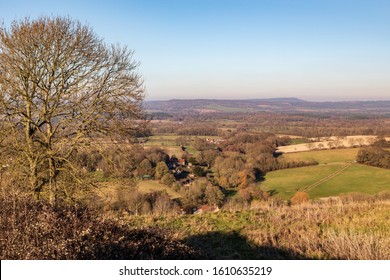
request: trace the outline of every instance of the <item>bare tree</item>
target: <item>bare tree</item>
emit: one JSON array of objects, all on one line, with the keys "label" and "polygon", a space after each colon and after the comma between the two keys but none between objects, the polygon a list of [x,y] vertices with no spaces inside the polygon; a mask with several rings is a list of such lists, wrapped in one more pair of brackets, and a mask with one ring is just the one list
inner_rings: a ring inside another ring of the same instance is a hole
[{"label": "bare tree", "polygon": [[315,149],[316,145],[315,143],[310,142],[305,145],[307,146],[309,150],[311,150]]},{"label": "bare tree", "polygon": [[331,149],[335,147],[335,143],[332,141],[328,141],[327,144],[328,148]]},{"label": "bare tree", "polygon": [[356,140],[355,138],[349,138],[348,141],[348,143],[350,147],[354,147],[355,146],[357,141]]},{"label": "bare tree", "polygon": [[336,136],[334,142],[334,144],[336,148],[340,148],[341,147],[343,143],[342,141],[342,137],[340,136]]},{"label": "bare tree", "polygon": [[31,190],[40,193],[45,187],[53,204],[59,191],[58,183],[61,176],[74,176],[76,168],[70,160],[72,153],[85,144],[104,135],[119,136],[137,129],[140,122],[136,121],[143,118],[141,104],[143,97],[142,80],[136,71],[138,64],[132,60],[132,52],[125,47],[105,44],[94,32],[91,28],[69,18],[59,17],[54,18],[42,17],[35,20],[26,19],[13,22],[9,29],[4,26],[0,27],[0,118],[3,148],[13,152],[8,164],[18,165],[18,170]]}]

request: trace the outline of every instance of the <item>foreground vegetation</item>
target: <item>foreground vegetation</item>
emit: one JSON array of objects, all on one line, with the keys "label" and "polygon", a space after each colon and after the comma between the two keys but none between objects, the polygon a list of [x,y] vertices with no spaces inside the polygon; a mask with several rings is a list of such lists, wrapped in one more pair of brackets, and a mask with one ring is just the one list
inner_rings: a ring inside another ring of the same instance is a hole
[{"label": "foreground vegetation", "polygon": [[356,201],[346,197],[342,201],[332,202],[310,203],[303,205],[290,207],[281,205],[263,205],[250,210],[229,212],[225,211],[200,215],[173,217],[129,217],[129,223],[136,228],[141,227],[145,224],[151,224],[174,231],[179,238],[183,240],[189,245],[202,250],[209,258],[218,259],[390,259],[390,237],[388,233],[390,229],[390,204],[389,200]]},{"label": "foreground vegetation", "polygon": [[171,234],[156,228],[145,227],[141,229],[133,229],[124,223],[117,220],[105,218],[95,211],[81,206],[67,206],[63,204],[55,207],[46,202],[35,200],[20,194],[16,196],[4,194],[0,196],[0,259],[127,259],[167,259],[200,258],[200,253],[179,241],[172,238]]},{"label": "foreground vegetation", "polygon": [[384,194],[375,197],[345,196],[337,200],[304,204],[296,206],[287,206],[271,201],[260,203],[253,203],[251,210],[235,211],[223,210],[217,213],[210,213],[199,215],[163,215],[119,216],[113,212],[102,215],[82,207],[68,206],[54,207],[47,203],[39,202],[23,196],[7,196],[3,194],[0,198],[0,259],[7,259],[390,259],[390,194]]}]

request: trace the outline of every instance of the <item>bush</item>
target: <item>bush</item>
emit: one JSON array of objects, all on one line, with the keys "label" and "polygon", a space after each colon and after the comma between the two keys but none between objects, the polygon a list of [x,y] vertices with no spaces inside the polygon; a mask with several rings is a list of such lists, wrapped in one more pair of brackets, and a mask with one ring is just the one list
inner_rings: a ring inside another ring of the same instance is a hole
[{"label": "bush", "polygon": [[173,174],[169,173],[165,174],[161,179],[161,182],[169,187],[172,187],[176,181],[176,180]]},{"label": "bush", "polygon": [[126,225],[114,220],[100,218],[93,210],[78,206],[60,206],[54,207],[46,203],[33,200],[26,196],[14,197],[1,196],[0,201],[0,259],[138,259],[189,259],[200,258],[200,254],[193,249],[174,239],[167,233],[153,228],[139,229],[131,229]]},{"label": "bush", "polygon": [[291,201],[290,199],[292,205],[297,205],[305,203],[309,201],[309,195],[305,192],[301,191],[297,191],[291,199]]},{"label": "bush", "polygon": [[379,199],[382,200],[390,200],[390,191],[383,191],[379,193],[375,196]]}]

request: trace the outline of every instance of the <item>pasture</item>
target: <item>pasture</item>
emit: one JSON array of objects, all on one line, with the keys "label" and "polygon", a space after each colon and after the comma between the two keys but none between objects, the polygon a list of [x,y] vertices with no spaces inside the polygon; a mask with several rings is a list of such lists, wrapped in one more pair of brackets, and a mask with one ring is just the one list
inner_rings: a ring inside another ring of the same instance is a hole
[{"label": "pasture", "polygon": [[189,144],[188,145],[184,145],[186,150],[189,154],[196,154],[198,151],[191,145],[195,138],[208,139],[206,138],[213,139],[222,139],[218,136],[191,136],[171,134],[159,134],[143,139],[146,141],[143,143],[144,147],[158,147],[162,149],[171,156],[174,155],[180,157],[184,152],[176,139],[182,138],[187,140]]},{"label": "pasture", "polygon": [[322,150],[317,150],[304,152],[283,154],[283,158],[287,160],[305,161],[309,161],[314,160],[321,164],[333,163],[348,162],[353,162],[356,158],[359,148],[347,148],[349,149],[344,149]]},{"label": "pasture", "polygon": [[267,173],[265,177],[265,181],[261,183],[261,188],[270,192],[283,199],[290,199],[294,195],[296,191],[300,190],[317,182],[335,172],[340,168],[340,164],[332,164],[330,165],[322,165],[287,169],[279,170]]},{"label": "pasture", "polygon": [[335,196],[341,193],[349,193],[353,192],[369,194],[375,194],[384,191],[390,191],[390,170],[358,164],[353,164],[342,172],[341,174],[323,183],[317,187],[309,191],[309,195],[314,198],[318,197]]},{"label": "pasture", "polygon": [[278,147],[278,151],[285,153],[290,153],[308,151],[318,149],[322,150],[323,149],[350,147],[355,147],[366,146],[372,144],[378,137],[374,135],[352,135],[354,136],[337,137],[319,138],[321,139],[315,138],[311,138],[311,140],[316,142],[304,143],[299,143],[291,145]]},{"label": "pasture", "polygon": [[147,193],[155,191],[164,191],[173,199],[181,197],[181,195],[177,192],[165,185],[161,183],[156,180],[143,180],[145,181],[140,181],[137,186],[139,191],[145,193]]},{"label": "pasture", "polygon": [[124,179],[120,180],[111,180],[99,183],[99,187],[95,189],[96,201],[101,203],[104,205],[113,205],[121,200],[125,196],[127,196],[136,190],[142,193],[148,193],[158,191],[166,192],[173,200],[182,196],[177,192],[165,185],[161,183],[156,180],[145,180],[136,182],[132,180]]},{"label": "pasture", "polygon": [[390,191],[390,170],[363,165],[354,163],[358,149],[346,149],[326,150],[284,154],[283,157],[288,160],[315,160],[319,162],[319,165],[306,167],[287,169],[270,172],[266,174],[265,181],[261,183],[262,189],[267,190],[279,197],[283,199],[290,199],[297,190],[307,191],[311,199],[323,197],[336,196],[340,194],[351,193],[356,193],[375,194],[384,191]]}]

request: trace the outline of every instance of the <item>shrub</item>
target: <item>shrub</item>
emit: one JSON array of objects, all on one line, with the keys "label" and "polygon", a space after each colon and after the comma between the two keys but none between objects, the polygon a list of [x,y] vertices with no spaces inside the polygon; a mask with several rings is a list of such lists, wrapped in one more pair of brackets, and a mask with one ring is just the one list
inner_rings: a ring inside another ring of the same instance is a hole
[{"label": "shrub", "polygon": [[291,201],[290,199],[292,205],[297,205],[305,203],[309,201],[309,195],[305,192],[301,191],[297,191],[291,199]]},{"label": "shrub", "polygon": [[201,257],[198,252],[186,245],[172,238],[169,233],[154,228],[136,229],[131,229],[126,225],[114,220],[101,218],[92,210],[79,206],[67,206],[63,205],[55,207],[43,202],[36,201],[24,196],[16,197],[1,196],[0,201],[0,259],[191,259]]},{"label": "shrub", "polygon": [[173,174],[169,173],[165,174],[161,179],[161,182],[166,185],[170,187],[172,187],[176,181],[176,180]]}]

